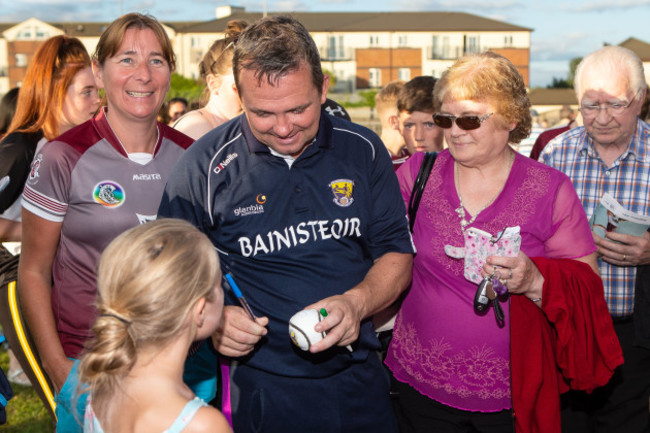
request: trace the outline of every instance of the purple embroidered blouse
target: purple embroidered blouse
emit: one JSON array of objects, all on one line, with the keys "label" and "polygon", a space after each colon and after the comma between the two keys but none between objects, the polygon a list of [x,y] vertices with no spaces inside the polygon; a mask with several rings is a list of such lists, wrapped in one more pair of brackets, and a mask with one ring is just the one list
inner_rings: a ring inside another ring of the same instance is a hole
[{"label": "purple embroidered blouse", "polygon": [[[511,408],[510,381],[509,309],[506,303],[502,304],[506,320],[504,328],[497,327],[492,305],[484,316],[473,310],[473,299],[478,286],[463,277],[464,261],[446,256],[444,245],[464,246],[458,213],[459,199],[455,189],[453,159],[448,150],[440,152],[425,188],[414,227],[413,239],[418,252],[414,260],[412,285],[397,317],[393,337],[386,362],[398,380],[407,383],[424,395],[448,406],[469,411],[494,412]],[[507,227],[520,226],[522,239],[521,250],[530,257],[577,258],[595,252],[595,247],[585,213],[569,178],[561,172],[516,153],[509,177],[503,190],[494,202],[479,214],[471,226],[495,234]],[[411,157],[397,172],[403,197],[407,204],[424,154],[420,153]]]}]

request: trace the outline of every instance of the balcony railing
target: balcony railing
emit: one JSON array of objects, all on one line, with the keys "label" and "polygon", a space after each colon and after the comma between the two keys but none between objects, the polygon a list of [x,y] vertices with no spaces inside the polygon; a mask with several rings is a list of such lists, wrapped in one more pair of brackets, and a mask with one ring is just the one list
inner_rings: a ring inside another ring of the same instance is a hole
[{"label": "balcony railing", "polygon": [[456,59],[462,55],[463,51],[463,47],[461,46],[440,47],[426,46],[427,58],[429,60],[452,60]]},{"label": "balcony railing", "polygon": [[323,47],[319,47],[319,51],[322,61],[350,61],[355,59],[355,49],[351,48],[341,47],[334,47],[327,46]]}]

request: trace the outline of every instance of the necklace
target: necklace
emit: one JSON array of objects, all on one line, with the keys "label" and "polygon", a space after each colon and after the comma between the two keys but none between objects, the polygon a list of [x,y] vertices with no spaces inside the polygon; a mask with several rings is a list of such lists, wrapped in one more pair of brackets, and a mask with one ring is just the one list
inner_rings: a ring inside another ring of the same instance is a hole
[{"label": "necklace", "polygon": [[[493,203],[502,191],[505,186],[505,182],[493,197],[488,201],[485,204],[480,210],[475,213],[468,222],[466,218],[466,214],[462,198],[460,191],[459,182],[459,177],[458,164],[454,162],[455,166],[455,184],[457,193],[459,200],[459,207],[454,210],[458,215],[460,219],[460,223],[462,232],[465,233],[466,227],[473,223],[481,212],[486,209],[489,205]],[[509,172],[511,167],[514,160],[514,153],[511,151],[509,160],[507,164],[507,171]]]}]

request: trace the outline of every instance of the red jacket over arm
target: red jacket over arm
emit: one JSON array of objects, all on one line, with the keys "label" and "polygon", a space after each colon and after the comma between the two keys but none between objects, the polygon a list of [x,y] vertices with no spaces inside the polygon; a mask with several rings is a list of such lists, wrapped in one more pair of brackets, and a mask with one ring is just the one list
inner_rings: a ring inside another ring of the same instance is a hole
[{"label": "red jacket over arm", "polygon": [[586,264],[575,260],[563,259],[531,258],[544,277],[542,310],[525,296],[511,296],[511,361],[513,405],[515,416],[516,433],[561,433],[559,396],[570,389],[590,392],[608,382],[617,366],[623,363],[622,352],[604,299],[602,279]]}]

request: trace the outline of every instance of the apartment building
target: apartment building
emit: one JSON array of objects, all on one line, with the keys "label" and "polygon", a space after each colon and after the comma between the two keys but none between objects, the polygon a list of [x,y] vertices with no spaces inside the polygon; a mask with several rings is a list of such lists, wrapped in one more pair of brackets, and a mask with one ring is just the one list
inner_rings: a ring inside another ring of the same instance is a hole
[{"label": "apartment building", "polygon": [[[380,87],[395,79],[407,80],[418,75],[439,76],[458,56],[490,49],[505,56],[515,63],[528,85],[529,77],[531,29],[470,14],[455,12],[397,12],[347,13],[297,12],[291,14],[304,24],[312,35],[320,51],[323,67],[336,77],[337,85],[335,90],[346,91]],[[106,23],[91,22],[67,23],[51,23],[32,18],[22,22],[0,24],[0,94],[19,84],[27,66],[39,44],[49,37],[62,34],[78,37],[92,54]],[[177,73],[187,77],[198,78],[198,63],[214,41],[222,37],[228,21],[232,19],[241,19],[252,22],[262,17],[262,13],[246,12],[243,8],[223,6],[216,8],[216,19],[198,22],[163,22],[173,44],[177,57]]]},{"label": "apartment building", "polygon": [[[28,65],[40,44],[48,38],[62,34],[79,38],[88,51],[92,56],[100,36],[109,23],[98,22],[58,23],[50,23],[34,18],[30,18],[19,23],[0,23],[0,96],[12,88],[20,85]],[[172,42],[176,43],[176,33],[173,27],[164,26]]]},{"label": "apartment building", "polygon": [[[297,12],[291,14],[306,26],[319,48],[323,67],[335,76],[337,83],[336,90],[345,91],[381,87],[390,81],[397,79],[407,80],[418,75],[440,76],[460,55],[488,50],[492,50],[509,58],[518,68],[528,85],[529,82],[530,46],[531,29],[485,18],[476,15],[454,12],[399,12],[347,13]],[[217,7],[217,18],[178,29],[178,54],[182,59],[178,72],[185,76],[196,76],[198,72],[198,62],[213,41],[221,37],[228,21],[232,19],[241,19],[252,22],[262,17],[262,13],[246,12],[243,8]]]}]

